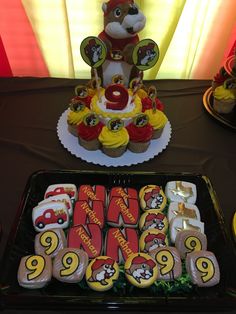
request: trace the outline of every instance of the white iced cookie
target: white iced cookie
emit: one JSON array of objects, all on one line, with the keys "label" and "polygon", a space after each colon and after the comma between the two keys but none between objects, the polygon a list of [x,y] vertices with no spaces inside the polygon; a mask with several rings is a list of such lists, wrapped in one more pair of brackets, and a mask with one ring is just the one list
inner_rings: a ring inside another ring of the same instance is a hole
[{"label": "white iced cookie", "polygon": [[165,194],[168,199],[173,202],[184,202],[188,203],[195,204],[197,197],[197,192],[196,185],[192,183],[183,181],[171,181],[166,184],[165,190]]},{"label": "white iced cookie", "polygon": [[196,231],[203,233],[204,233],[204,223],[195,219],[184,217],[177,217],[172,219],[169,226],[170,226],[169,231],[172,244],[173,243],[175,243],[176,237],[178,232],[185,230],[189,230]]},{"label": "white iced cookie", "polygon": [[78,194],[76,186],[74,184],[70,184],[66,183],[67,184],[55,184],[48,186],[48,187],[45,192],[44,198],[46,198],[57,195],[62,194],[66,194],[69,196],[73,203],[78,199]]},{"label": "white iced cookie", "polygon": [[197,206],[193,204],[182,202],[171,202],[169,205],[167,216],[169,223],[173,218],[180,217],[185,217],[199,220],[200,221],[201,219],[199,210]]},{"label": "white iced cookie", "polygon": [[71,217],[73,214],[73,207],[72,202],[68,194],[59,194],[47,198],[41,201],[38,205],[40,205],[44,204],[48,202],[62,202],[66,204],[69,214]]},{"label": "white iced cookie", "polygon": [[67,207],[65,203],[59,202],[49,202],[44,204],[34,207],[32,211],[32,217],[33,225],[36,231],[39,232],[50,229],[55,228],[61,228],[63,229],[68,227],[69,225],[69,215]]}]

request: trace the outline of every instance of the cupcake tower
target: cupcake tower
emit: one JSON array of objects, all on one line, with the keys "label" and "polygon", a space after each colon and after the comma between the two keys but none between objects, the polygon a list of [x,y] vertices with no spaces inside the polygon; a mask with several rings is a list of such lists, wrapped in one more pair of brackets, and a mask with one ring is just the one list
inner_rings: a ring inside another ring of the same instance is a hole
[{"label": "cupcake tower", "polygon": [[171,181],[166,184],[164,192],[161,186],[152,184],[141,187],[138,192],[135,188],[115,186],[108,189],[101,185],[90,186],[90,185],[57,184],[49,186],[45,192],[44,200],[32,209],[32,219],[36,234],[34,241],[34,254],[22,257],[18,271],[18,281],[20,286],[31,289],[41,288],[50,283],[52,277],[61,282],[70,283],[79,283],[85,281],[88,287],[97,291],[105,291],[121,280],[121,269],[126,279],[125,285],[131,285],[142,288],[158,285],[158,282],[167,281],[174,284],[186,271],[192,284],[202,287],[208,287],[218,284],[220,279],[220,273],[219,266],[214,253],[207,250],[207,238],[204,232],[204,224],[201,220],[200,212],[195,204],[197,197],[197,189],[193,183],[180,181]]},{"label": "cupcake tower", "polygon": [[[97,95],[97,91],[88,86],[77,86],[76,90],[77,96],[71,99],[68,111],[67,118],[68,131],[73,135],[78,137],[78,141],[81,146],[87,150],[92,151],[101,149],[103,153],[111,157],[120,157],[127,149],[135,153],[142,153],[146,151],[150,144],[151,140],[159,138],[162,134],[164,127],[168,120],[163,111],[164,106],[156,96],[153,101],[149,95],[149,89],[153,90],[154,86],[147,89],[139,88],[136,93],[135,99],[141,104],[135,109],[133,114],[128,119],[129,113],[123,113],[127,103],[127,99],[123,99],[130,94],[133,95],[133,91],[127,89],[121,84],[113,83],[101,92],[106,98],[104,107],[108,108],[111,118],[102,118],[99,113],[94,112],[93,107],[96,103]],[[108,95],[107,91],[118,94],[117,98],[120,102],[110,102],[107,100],[112,98]],[[124,118],[120,118],[121,114]]]}]

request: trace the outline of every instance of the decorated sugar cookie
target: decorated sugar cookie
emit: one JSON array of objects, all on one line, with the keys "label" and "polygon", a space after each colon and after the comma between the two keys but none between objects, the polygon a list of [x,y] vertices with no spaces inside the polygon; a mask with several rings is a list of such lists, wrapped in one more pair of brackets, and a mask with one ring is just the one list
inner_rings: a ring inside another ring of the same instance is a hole
[{"label": "decorated sugar cookie", "polygon": [[81,225],[77,225],[70,228],[68,232],[68,236],[67,239],[68,243],[68,247],[82,249],[88,254],[89,258],[93,258],[98,256],[101,255],[103,247],[102,246],[102,233],[101,229],[98,224],[90,223],[89,224]]},{"label": "decorated sugar cookie", "polygon": [[196,251],[191,253],[187,255],[186,260],[186,267],[187,271],[190,276],[193,283],[200,287],[210,287],[215,285],[219,283],[220,279],[220,271],[218,263],[216,257],[213,253],[209,251],[205,251],[201,250],[202,251]]},{"label": "decorated sugar cookie", "polygon": [[112,187],[109,194],[109,199],[112,199],[112,197],[121,197],[126,201],[130,199],[138,199],[138,194],[136,190],[136,189],[128,187],[122,187],[118,186],[116,187]]},{"label": "decorated sugar cookie", "polygon": [[46,198],[57,195],[62,194],[68,194],[72,201],[73,204],[77,199],[78,195],[76,186],[73,184],[69,184],[65,183],[67,184],[53,184],[49,186],[45,192],[44,198]]},{"label": "decorated sugar cookie", "polygon": [[63,248],[65,249],[59,251],[53,262],[53,277],[62,282],[66,282],[73,283],[79,282],[83,279],[88,263],[88,254],[84,251],[79,249],[69,248]]},{"label": "decorated sugar cookie", "polygon": [[119,227],[123,226],[124,227],[129,227],[133,228],[137,227],[139,218],[139,204],[137,199],[129,199],[127,200],[119,196],[119,197],[113,196],[115,197],[112,197],[109,203],[107,210],[107,215],[106,219],[108,224],[112,226]]},{"label": "decorated sugar cookie", "polygon": [[151,230],[147,230],[142,233],[139,240],[140,251],[143,252],[148,253],[148,254],[153,250],[154,250],[159,247],[167,246],[168,244],[168,239],[166,235],[162,232],[161,232],[156,229],[149,229]]},{"label": "decorated sugar cookie", "polygon": [[174,218],[173,218],[170,223],[170,229],[169,227],[170,236],[172,243],[175,243],[176,237],[178,232],[180,232],[184,230],[195,231],[199,232],[204,233],[204,223],[196,219],[189,218],[185,217],[178,216]]},{"label": "decorated sugar cookie", "polygon": [[118,279],[119,275],[119,267],[117,263],[111,258],[107,256],[99,256],[91,261],[88,266],[86,272],[86,281],[89,287],[94,290],[99,291],[106,291],[112,288],[115,281]]},{"label": "decorated sugar cookie", "polygon": [[156,262],[148,254],[140,253],[136,253],[129,257],[125,263],[124,267],[127,280],[133,285],[139,288],[145,288],[151,286],[157,279],[158,274],[158,270]]},{"label": "decorated sugar cookie", "polygon": [[182,272],[182,265],[180,256],[178,251],[176,248],[168,246],[169,247],[164,247],[158,248],[150,252],[150,256],[156,261],[158,268],[158,275],[157,280],[159,280],[172,281],[181,276]]},{"label": "decorated sugar cookie", "polygon": [[168,226],[168,222],[167,218],[161,211],[157,210],[149,210],[147,211],[141,215],[139,222],[139,228],[141,232],[151,229],[155,229],[160,231],[164,233],[167,231]]},{"label": "decorated sugar cookie", "polygon": [[51,259],[49,256],[43,255],[29,255],[21,258],[20,264],[18,270],[17,276],[19,285],[25,288],[34,289],[42,288],[50,282],[52,274],[52,264]]},{"label": "decorated sugar cookie", "polygon": [[105,187],[101,185],[96,185],[90,186],[92,185],[87,185],[83,184],[82,186],[81,184],[78,190],[78,200],[83,201],[101,201],[103,204],[104,207],[106,204],[106,197],[107,199],[106,191]]},{"label": "decorated sugar cookie", "polygon": [[191,253],[192,252],[203,250],[207,250],[207,238],[205,234],[201,232],[192,230],[183,230],[179,232],[178,232],[176,236],[175,242],[175,246],[178,250],[182,259],[186,258],[187,254]]},{"label": "decorated sugar cookie", "polygon": [[39,232],[54,228],[60,228],[64,229],[68,227],[69,225],[69,215],[67,207],[65,203],[61,202],[57,202],[51,201],[52,202],[47,202],[37,206],[33,208],[32,213],[32,220],[34,227],[37,232]]},{"label": "decorated sugar cookie", "polygon": [[182,202],[171,202],[168,209],[168,213],[167,215],[169,222],[174,218],[177,217],[185,217],[199,220],[200,221],[201,219],[199,210],[197,206],[193,204]]},{"label": "decorated sugar cookie", "polygon": [[66,246],[67,242],[64,231],[62,229],[58,228],[59,229],[50,229],[43,232],[37,234],[35,238],[34,245],[36,254],[42,255],[42,254],[50,256],[52,258],[56,256],[60,250],[64,249]]},{"label": "decorated sugar cookie", "polygon": [[166,184],[165,192],[166,196],[170,201],[175,202],[184,202],[188,203],[195,204],[197,196],[197,194],[196,185],[192,183],[183,181],[171,181]]},{"label": "decorated sugar cookie", "polygon": [[109,256],[113,258],[116,262],[120,264],[127,260],[128,257],[135,253],[139,251],[139,242],[137,230],[133,228],[122,228],[124,229],[116,228],[109,228],[106,233],[105,240],[104,254]]},{"label": "decorated sugar cookie", "polygon": [[73,215],[73,207],[72,202],[68,194],[59,194],[47,198],[40,202],[39,201],[39,205],[46,204],[44,203],[51,202],[61,202],[65,203],[66,206],[70,217],[71,216]]},{"label": "decorated sugar cookie", "polygon": [[162,210],[165,208],[167,200],[165,195],[161,187],[156,185],[146,185],[140,189],[139,194],[141,208],[145,211],[156,209],[158,210]]},{"label": "decorated sugar cookie", "polygon": [[78,200],[75,205],[73,219],[73,224],[76,225],[84,225],[90,223],[94,223],[98,225],[101,229],[104,227],[104,204],[101,200],[96,200],[88,202],[89,201]]}]

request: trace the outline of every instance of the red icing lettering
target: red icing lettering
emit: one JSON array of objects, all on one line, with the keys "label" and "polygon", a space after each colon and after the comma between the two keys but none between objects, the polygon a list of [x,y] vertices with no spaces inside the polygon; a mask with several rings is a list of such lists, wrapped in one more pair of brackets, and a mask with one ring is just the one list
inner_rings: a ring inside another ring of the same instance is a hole
[{"label": "red icing lettering", "polygon": [[75,248],[83,249],[88,254],[89,258],[93,258],[98,256],[101,255],[102,249],[102,233],[100,227],[96,224],[88,224],[86,225],[78,225],[71,228],[70,229],[68,235],[68,247]]},{"label": "red icing lettering", "polygon": [[91,201],[93,201],[98,200],[103,202],[103,204],[105,204],[106,198],[106,194],[105,187],[100,185],[91,186],[89,185],[81,185],[79,189],[78,198],[78,200]]},{"label": "red icing lettering", "polygon": [[138,252],[139,251],[139,247],[137,231],[135,229],[127,228],[123,229],[122,231],[118,228],[110,228],[107,232],[106,237],[106,241],[105,256],[109,256],[115,260],[119,263],[126,261],[127,258],[133,254]]},{"label": "red icing lettering", "polygon": [[112,198],[108,207],[107,212],[107,223],[112,225],[119,226],[123,225],[124,226],[136,227],[139,217],[139,205],[137,199],[130,199],[125,202],[123,198],[119,197],[112,197]]},{"label": "red icing lettering", "polygon": [[98,224],[100,228],[104,228],[104,209],[103,202],[101,201],[95,201],[91,202],[83,201],[77,201],[75,205],[73,217],[73,224],[76,225],[92,223]]}]

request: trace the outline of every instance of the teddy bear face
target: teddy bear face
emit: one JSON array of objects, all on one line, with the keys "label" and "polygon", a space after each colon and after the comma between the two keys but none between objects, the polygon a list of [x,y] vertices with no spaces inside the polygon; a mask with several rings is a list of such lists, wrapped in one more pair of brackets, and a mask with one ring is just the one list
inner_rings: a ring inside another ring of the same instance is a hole
[{"label": "teddy bear face", "polygon": [[[103,4],[104,18],[104,28],[106,33],[111,37],[116,39],[120,39],[129,38],[134,36],[144,28],[146,21],[145,17],[136,4],[131,0],[123,1],[121,0],[115,1],[111,1]],[[115,2],[115,5],[112,3]]]}]

